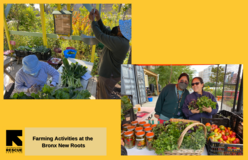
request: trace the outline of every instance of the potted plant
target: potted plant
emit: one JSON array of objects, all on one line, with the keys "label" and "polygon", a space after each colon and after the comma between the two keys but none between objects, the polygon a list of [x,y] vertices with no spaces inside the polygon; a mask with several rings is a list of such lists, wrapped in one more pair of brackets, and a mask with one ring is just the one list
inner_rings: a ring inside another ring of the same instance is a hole
[{"label": "potted plant", "polygon": [[15,50],[16,56],[19,57],[25,57],[26,55],[26,50],[24,46],[20,46],[16,49]]}]

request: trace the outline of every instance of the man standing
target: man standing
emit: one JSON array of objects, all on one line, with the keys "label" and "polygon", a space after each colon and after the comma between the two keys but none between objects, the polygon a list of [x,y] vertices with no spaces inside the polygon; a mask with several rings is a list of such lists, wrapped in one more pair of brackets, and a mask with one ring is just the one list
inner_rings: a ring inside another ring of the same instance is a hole
[{"label": "man standing", "polygon": [[[89,13],[89,18],[92,22],[91,26],[95,35],[96,39],[104,45],[104,47],[100,57],[99,70],[99,76],[97,86],[97,99],[111,99],[111,94],[116,84],[120,81],[121,77],[121,65],[126,57],[126,55],[129,49],[129,42],[131,38],[131,20],[119,20],[119,26],[114,27],[112,30],[107,29],[104,25],[100,17],[98,10],[94,9]],[[96,18],[96,21],[93,20]]]}]

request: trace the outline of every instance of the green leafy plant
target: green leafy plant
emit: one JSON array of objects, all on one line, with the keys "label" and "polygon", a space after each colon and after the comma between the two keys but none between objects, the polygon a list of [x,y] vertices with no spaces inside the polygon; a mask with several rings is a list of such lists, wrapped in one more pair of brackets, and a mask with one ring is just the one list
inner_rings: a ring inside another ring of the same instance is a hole
[{"label": "green leafy plant", "polygon": [[23,92],[19,92],[21,93],[16,93],[10,98],[13,99],[31,99],[33,98],[28,96]]},{"label": "green leafy plant", "polygon": [[91,95],[89,91],[87,90],[83,90],[79,91],[72,87],[66,88],[62,88],[57,90],[56,91],[54,87],[51,87],[45,84],[41,91],[40,90],[37,94],[33,93],[30,95],[35,99],[89,99]]},{"label": "green leafy plant", "polygon": [[214,102],[209,98],[207,96],[203,96],[197,99],[198,100],[193,100],[189,103],[188,107],[190,110],[199,109],[201,114],[203,111],[202,109],[204,106],[208,108],[209,107],[213,108],[211,109],[216,109],[216,102]]},{"label": "green leafy plant", "polygon": [[87,67],[85,66],[79,65],[78,62],[69,64],[68,60],[65,58],[63,58],[63,65],[64,63],[63,71],[61,76],[62,82],[62,86],[67,87],[76,87],[74,88],[82,87],[82,85],[80,79],[87,71]]},{"label": "green leafy plant", "polygon": [[[157,125],[153,130],[155,137],[153,141],[152,140],[152,145],[154,149],[157,154],[162,155],[167,151],[179,150],[178,149],[178,140],[182,133],[185,129],[188,126],[192,124],[192,122],[188,123],[178,122],[168,122],[166,123]],[[200,149],[205,145],[206,141],[203,128],[202,126],[193,126],[185,135],[183,141],[180,148],[187,149],[193,149],[195,150]]]},{"label": "green leafy plant", "polygon": [[133,104],[132,106],[130,99],[126,96],[122,96],[124,97],[121,97],[121,108],[123,109],[123,113],[124,112],[132,108],[133,108]]}]

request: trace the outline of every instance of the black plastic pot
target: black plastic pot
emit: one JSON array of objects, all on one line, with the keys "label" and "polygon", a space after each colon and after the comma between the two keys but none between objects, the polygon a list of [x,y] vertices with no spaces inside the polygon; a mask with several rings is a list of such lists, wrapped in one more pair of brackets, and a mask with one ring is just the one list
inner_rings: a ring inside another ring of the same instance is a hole
[{"label": "black plastic pot", "polygon": [[25,57],[27,55],[27,51],[25,51],[15,50],[15,53],[17,57]]}]

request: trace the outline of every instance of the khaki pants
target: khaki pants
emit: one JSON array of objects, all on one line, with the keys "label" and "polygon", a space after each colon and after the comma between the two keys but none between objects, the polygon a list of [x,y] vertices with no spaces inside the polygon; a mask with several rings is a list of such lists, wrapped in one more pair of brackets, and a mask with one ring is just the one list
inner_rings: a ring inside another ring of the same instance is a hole
[{"label": "khaki pants", "polygon": [[116,78],[110,77],[112,78],[107,78],[99,76],[97,84],[97,94],[96,98],[99,99],[111,99],[111,93],[113,90],[115,86],[121,79],[121,77]]}]

